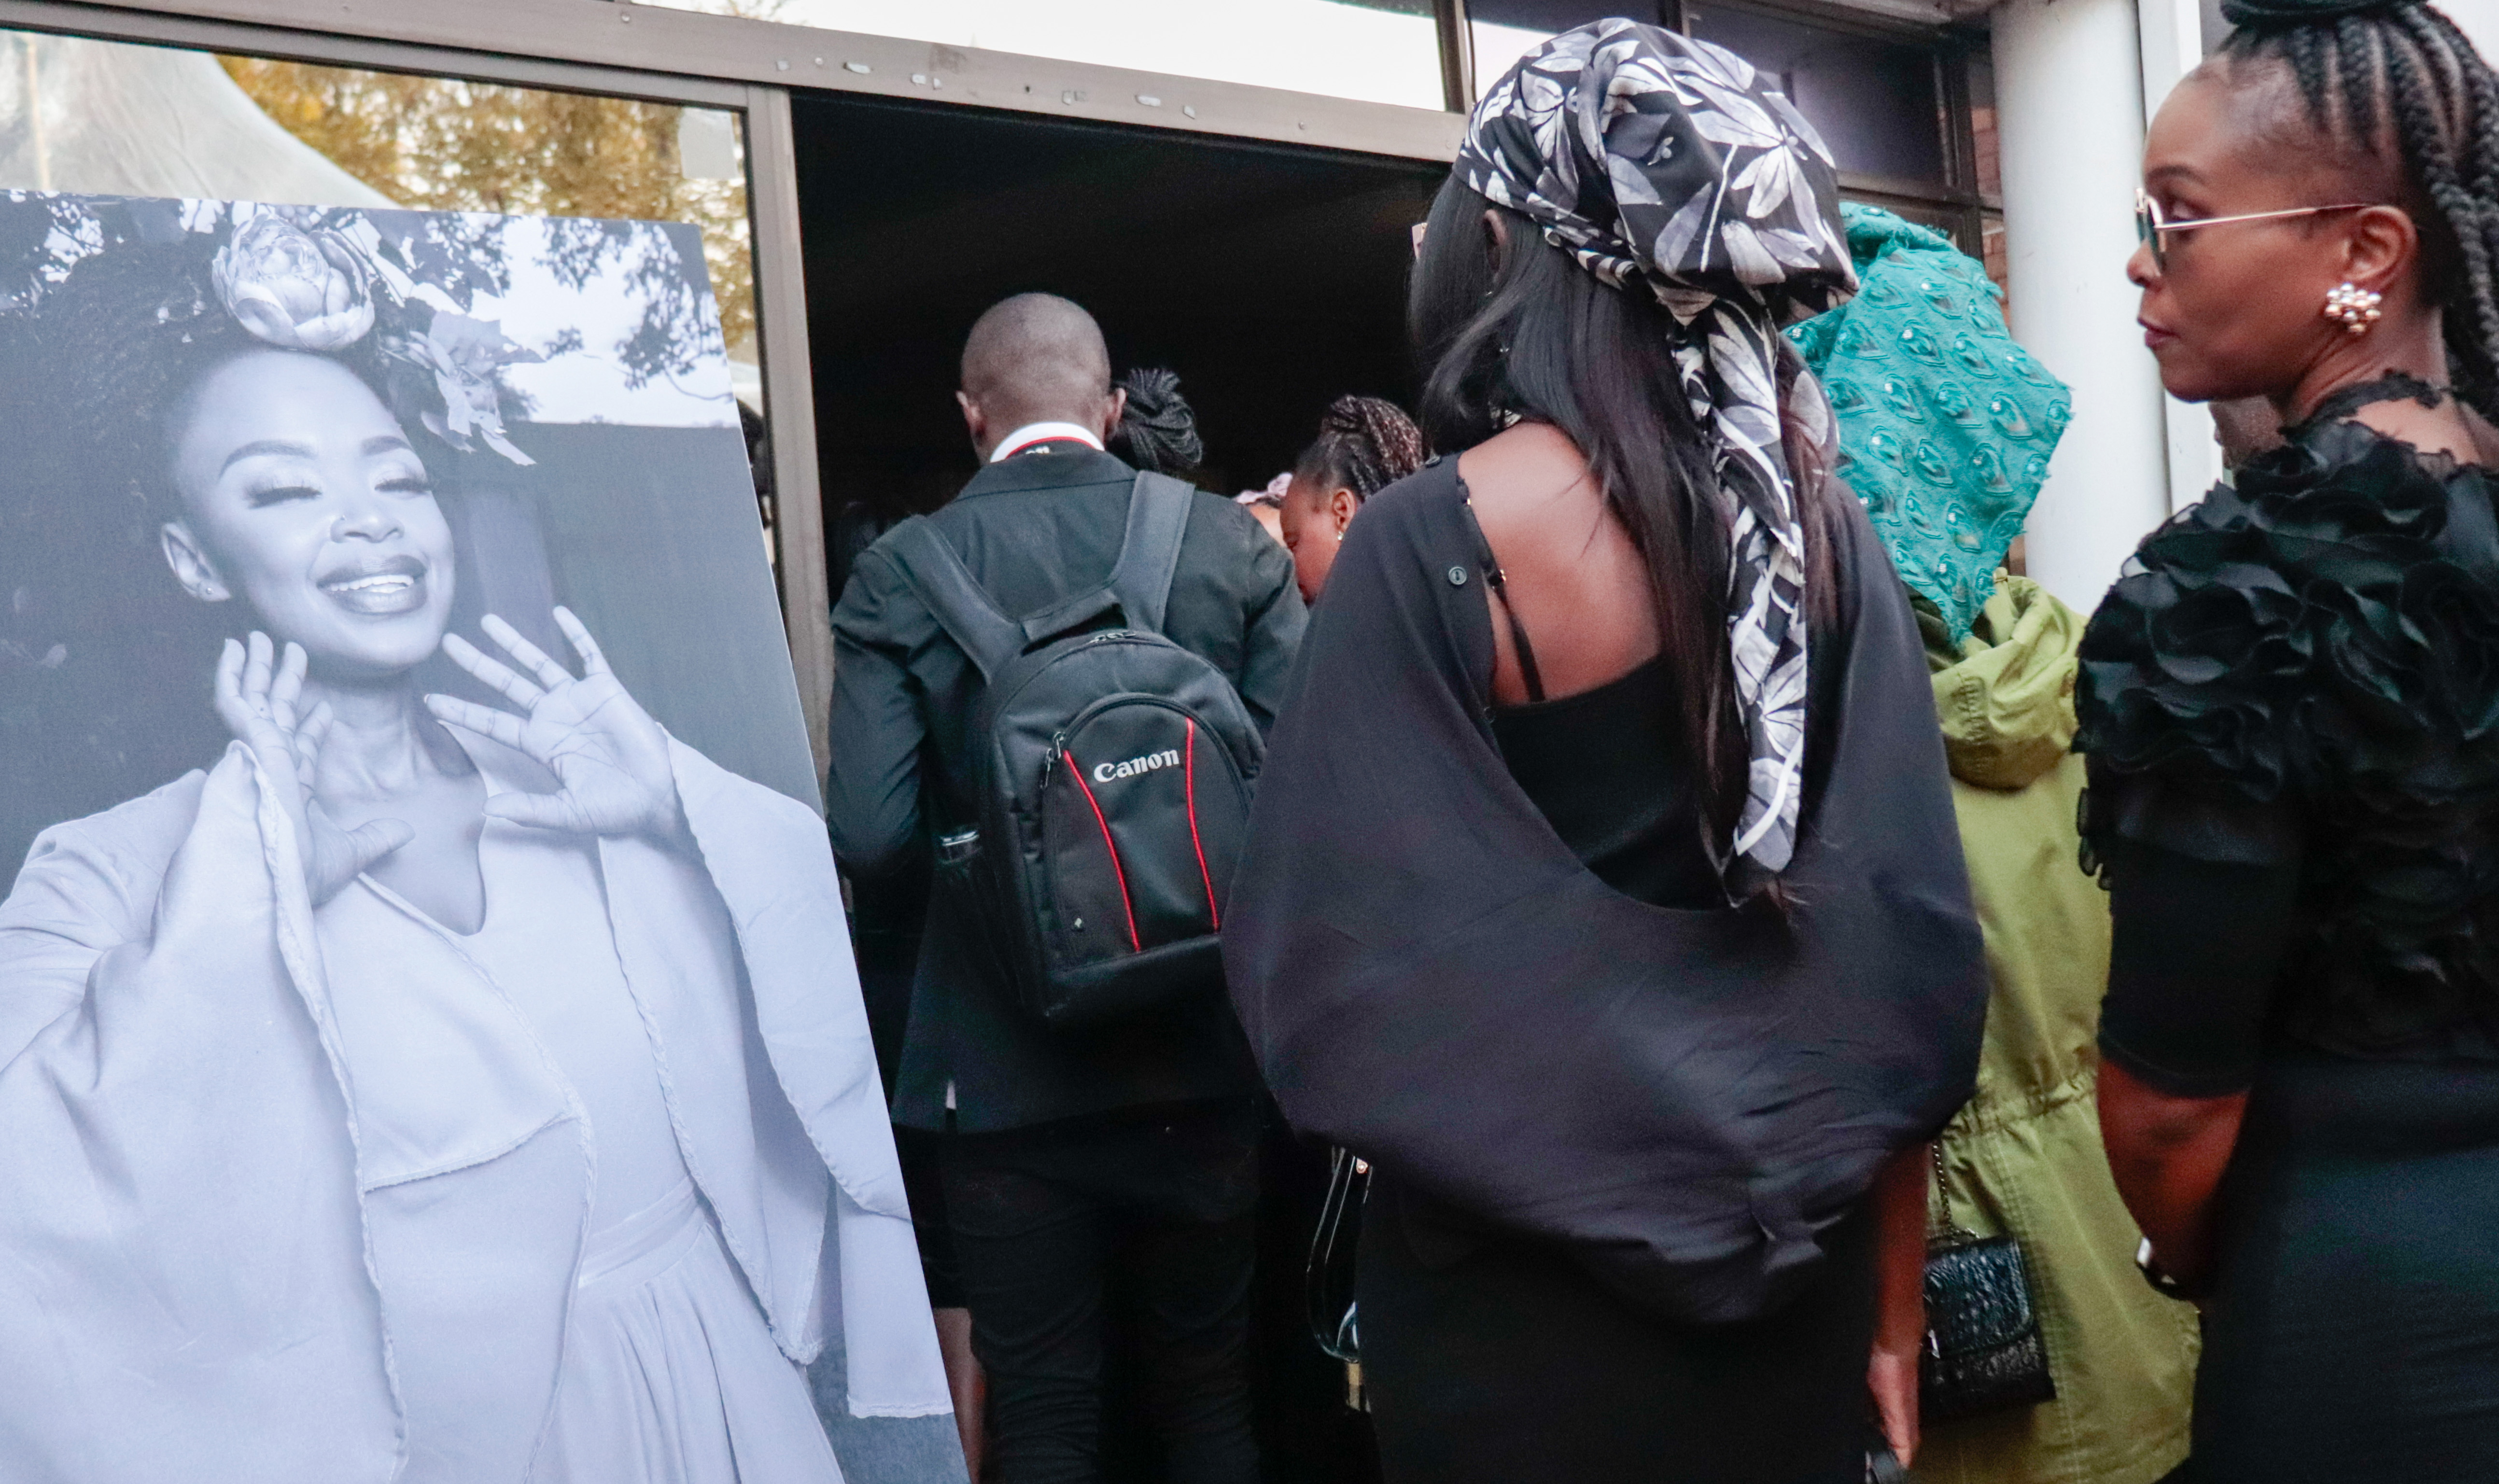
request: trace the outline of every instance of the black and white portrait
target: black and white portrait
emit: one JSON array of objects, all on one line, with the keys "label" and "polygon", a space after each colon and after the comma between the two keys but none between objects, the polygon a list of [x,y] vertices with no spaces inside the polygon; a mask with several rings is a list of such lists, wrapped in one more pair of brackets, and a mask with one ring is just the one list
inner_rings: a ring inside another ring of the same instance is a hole
[{"label": "black and white portrait", "polygon": [[844,1351],[852,1413],[928,1416],[948,1406],[828,853],[716,312],[693,229],[658,224],[22,194],[0,196],[0,1453],[11,1478],[756,1484],[840,1479],[803,1369],[830,1339]]}]

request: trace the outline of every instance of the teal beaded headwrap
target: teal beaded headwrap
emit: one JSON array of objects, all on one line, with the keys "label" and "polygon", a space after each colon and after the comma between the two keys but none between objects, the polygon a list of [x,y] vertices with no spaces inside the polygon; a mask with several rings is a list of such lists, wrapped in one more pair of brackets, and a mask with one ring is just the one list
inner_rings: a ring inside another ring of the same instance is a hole
[{"label": "teal beaded headwrap", "polygon": [[1878,209],[1844,203],[1845,235],[1863,286],[1856,300],[1786,331],[1824,384],[1841,430],[1841,475],[1862,500],[1903,580],[1939,608],[1956,642],[1964,637],[1994,590],[1994,576],[2039,493],[2056,444],[2070,419],[2070,392],[2013,342],[1984,268],[1940,235]]}]

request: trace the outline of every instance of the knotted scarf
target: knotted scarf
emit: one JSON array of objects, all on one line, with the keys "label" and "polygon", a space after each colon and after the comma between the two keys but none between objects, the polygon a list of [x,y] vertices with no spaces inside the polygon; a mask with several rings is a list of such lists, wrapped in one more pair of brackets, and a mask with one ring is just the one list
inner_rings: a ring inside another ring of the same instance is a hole
[{"label": "knotted scarf", "polygon": [[1652,25],[1609,18],[1559,34],[1524,58],[1477,102],[1453,169],[1485,199],[1521,212],[1605,283],[1626,290],[1642,280],[1682,329],[1674,362],[1697,421],[1707,434],[1731,530],[1730,652],[1748,751],[1748,790],[1731,851],[1769,873],[1784,869],[1795,852],[1804,753],[1807,647],[1803,537],[1794,483],[1784,453],[1777,370],[1779,329],[1847,300],[1857,283],[1838,219],[1835,162],[1816,132],[1760,72],[1731,52]]}]

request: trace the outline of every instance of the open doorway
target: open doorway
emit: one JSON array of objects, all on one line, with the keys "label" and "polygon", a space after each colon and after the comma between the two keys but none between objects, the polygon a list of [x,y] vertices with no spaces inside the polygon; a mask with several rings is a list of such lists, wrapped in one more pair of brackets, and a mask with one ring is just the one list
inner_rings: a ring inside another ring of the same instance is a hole
[{"label": "open doorway", "polygon": [[[1103,325],[1116,371],[1163,366],[1178,372],[1207,446],[1198,483],[1222,495],[1261,485],[1299,455],[1333,398],[1358,392],[1411,404],[1415,379],[1403,321],[1412,235],[1445,171],[1436,165],[932,105],[800,92],[792,100],[830,587],[837,596],[859,550],[891,521],[943,504],[977,469],[954,397],[960,345],[979,314],[1012,292],[1049,290],[1086,305]],[[1376,1476],[1364,1417],[1345,1409],[1346,1376],[1311,1340],[1302,1309],[1301,1276],[1326,1178],[1324,1152],[1295,1144],[1278,1125],[1267,1137],[1251,1376],[1266,1477],[1282,1484],[1369,1484]],[[873,1030],[887,1058],[898,1045],[925,901],[926,876],[855,882],[853,929]],[[1137,1419],[1135,1359],[1114,1346],[1104,1423],[1104,1475],[1118,1484],[1147,1484],[1162,1475]],[[929,1210],[931,1146],[906,1131],[900,1142],[916,1209]]]},{"label": "open doorway", "polygon": [[848,572],[844,538],[866,513],[887,520],[944,502],[975,470],[954,397],[960,345],[979,313],[1009,293],[1044,289],[1085,304],[1103,324],[1117,371],[1158,365],[1178,371],[1208,447],[1200,484],[1226,495],[1261,484],[1291,463],[1334,396],[1360,392],[1409,403],[1414,380],[1402,319],[1412,223],[1421,220],[1444,169],[1412,162],[932,105],[800,92],[794,100],[810,337],[833,592]]}]

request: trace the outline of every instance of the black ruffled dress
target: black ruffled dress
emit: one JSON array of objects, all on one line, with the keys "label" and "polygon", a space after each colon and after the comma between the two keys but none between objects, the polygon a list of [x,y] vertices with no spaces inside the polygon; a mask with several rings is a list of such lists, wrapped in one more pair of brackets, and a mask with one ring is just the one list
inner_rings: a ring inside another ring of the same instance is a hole
[{"label": "black ruffled dress", "polygon": [[2221,1193],[2220,1257],[2194,1411],[2196,1477],[2207,1484],[2499,1479],[2499,530],[2488,472],[2425,454],[2348,419],[2356,405],[2429,389],[2382,381],[2348,395],[2147,540],[2093,621],[2083,645],[2079,746],[2091,758],[2085,851],[2113,891],[2115,941],[2101,1051],[2154,1088],[2189,1098],[2250,1093],[2245,1125]]}]

